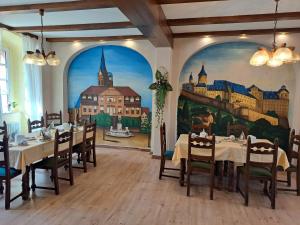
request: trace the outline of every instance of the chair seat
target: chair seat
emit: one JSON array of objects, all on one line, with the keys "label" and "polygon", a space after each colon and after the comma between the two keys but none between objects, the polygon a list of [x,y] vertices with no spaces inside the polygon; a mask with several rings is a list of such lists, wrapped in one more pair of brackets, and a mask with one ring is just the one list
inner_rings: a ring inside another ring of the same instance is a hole
[{"label": "chair seat", "polygon": [[211,164],[207,162],[193,161],[192,160],[191,165],[192,167],[196,168],[209,170],[211,168]]},{"label": "chair seat", "polygon": [[[21,174],[21,170],[18,170],[14,168],[10,168],[10,177],[12,178],[17,176]],[[5,177],[6,175],[5,167],[0,167],[0,177]]]},{"label": "chair seat", "polygon": [[[55,166],[55,158],[53,157],[49,158],[46,158],[41,161],[38,162],[34,164],[33,165],[34,168],[42,168],[40,169],[47,168],[54,168]],[[63,158],[59,158],[61,159],[58,159],[57,165],[59,166],[64,165],[68,163],[68,159]]]},{"label": "chair seat", "polygon": [[166,159],[171,160],[173,157],[174,151],[170,150],[166,150],[165,154],[164,155]]},{"label": "chair seat", "polygon": [[[250,172],[250,176],[255,177],[266,177],[270,178],[272,177],[272,173],[268,169],[259,167],[250,167],[249,172]],[[240,167],[240,171],[243,173],[247,172],[246,171],[246,167],[242,166],[244,167]]]}]

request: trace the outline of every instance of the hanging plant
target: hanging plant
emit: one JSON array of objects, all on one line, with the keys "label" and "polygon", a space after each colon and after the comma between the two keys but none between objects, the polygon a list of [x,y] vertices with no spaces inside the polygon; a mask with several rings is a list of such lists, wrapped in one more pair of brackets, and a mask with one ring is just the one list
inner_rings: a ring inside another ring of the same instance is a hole
[{"label": "hanging plant", "polygon": [[163,117],[165,102],[166,97],[168,92],[174,90],[168,81],[168,74],[167,70],[163,67],[162,67],[157,70],[155,75],[156,81],[156,82],[151,84],[149,87],[150,90],[155,90],[155,99],[156,111],[155,116],[157,120],[157,126],[159,126],[163,121]]}]

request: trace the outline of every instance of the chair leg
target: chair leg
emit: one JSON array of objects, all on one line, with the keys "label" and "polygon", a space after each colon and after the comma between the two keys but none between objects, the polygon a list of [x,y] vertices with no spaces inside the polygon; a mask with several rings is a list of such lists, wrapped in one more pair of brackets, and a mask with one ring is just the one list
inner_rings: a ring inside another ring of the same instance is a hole
[{"label": "chair leg", "polygon": [[87,152],[83,151],[81,154],[81,156],[83,163],[84,173],[88,172],[87,171]]},{"label": "chair leg", "polygon": [[31,187],[33,192],[35,192],[36,187],[35,178],[35,168],[33,167],[31,168],[32,174],[32,183]]},{"label": "chair leg", "polygon": [[95,168],[97,166],[96,159],[96,153],[95,146],[92,151],[93,155],[93,162]]},{"label": "chair leg", "polygon": [[297,196],[300,196],[300,162],[297,162],[298,166],[297,167],[296,178],[297,192]]},{"label": "chair leg", "polygon": [[236,182],[236,192],[239,192],[239,188],[240,178],[240,173],[239,169],[237,169],[237,173]]},{"label": "chair leg", "polygon": [[58,175],[58,170],[59,169],[56,168],[52,169],[52,173],[54,181],[55,190],[55,194],[58,195],[59,195],[59,190]]},{"label": "chair leg", "polygon": [[191,167],[192,166],[188,165],[187,172],[187,196],[190,196],[190,179],[191,171]]},{"label": "chair leg", "polygon": [[[211,178],[210,183],[210,200],[213,200],[213,196],[214,186],[215,175],[214,170],[215,170],[214,166],[212,166],[211,171],[211,175],[210,180]],[[223,168],[223,165],[222,166]]]},{"label": "chair leg", "polygon": [[6,210],[10,209],[10,203],[11,189],[10,184],[11,186],[10,180],[6,180],[5,183],[5,208]]},{"label": "chair leg", "polygon": [[245,206],[248,206],[249,200],[249,184],[248,177],[247,179],[245,175]]},{"label": "chair leg", "polygon": [[77,156],[77,163],[80,164],[80,153],[78,151]]},{"label": "chair leg", "polygon": [[70,156],[69,165],[69,173],[70,185],[73,185],[74,183],[73,170],[72,163],[72,159]]},{"label": "chair leg", "polygon": [[271,205],[272,209],[275,209],[276,192],[276,181],[272,181],[271,184]]},{"label": "chair leg", "polygon": [[3,194],[4,192],[3,180],[0,180],[0,194]]},{"label": "chair leg", "polygon": [[160,166],[159,179],[161,180],[162,175],[164,171],[165,164],[165,160],[163,159],[161,159]]},{"label": "chair leg", "polygon": [[265,195],[269,194],[268,193],[268,181],[264,181],[264,189],[263,190]]},{"label": "chair leg", "polygon": [[287,173],[287,183],[288,187],[291,187],[291,173],[289,170]]}]

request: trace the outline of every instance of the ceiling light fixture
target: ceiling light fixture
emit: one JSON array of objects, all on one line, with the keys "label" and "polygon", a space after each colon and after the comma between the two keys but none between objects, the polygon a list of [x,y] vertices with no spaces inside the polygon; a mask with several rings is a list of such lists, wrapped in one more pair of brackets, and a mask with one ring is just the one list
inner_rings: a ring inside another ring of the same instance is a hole
[{"label": "ceiling light fixture", "polygon": [[275,0],[276,4],[274,25],[273,38],[272,50],[270,51],[269,51],[265,48],[259,48],[253,55],[250,60],[250,64],[254,66],[260,66],[267,65],[271,67],[278,67],[284,64],[291,63],[295,63],[300,61],[300,57],[299,53],[295,52],[295,48],[293,47],[288,47],[285,43],[278,47],[276,41],[277,24],[278,20],[277,13],[278,15],[278,8],[279,0]]},{"label": "ceiling light fixture", "polygon": [[44,10],[40,8],[39,13],[41,17],[41,49],[36,49],[36,51],[35,52],[31,51],[27,51],[25,57],[24,55],[23,61],[27,64],[32,64],[40,66],[43,66],[47,64],[51,66],[56,66],[60,64],[60,59],[56,56],[55,51],[51,51],[47,54],[45,53],[44,46],[44,30],[43,32],[44,26],[43,22]]}]

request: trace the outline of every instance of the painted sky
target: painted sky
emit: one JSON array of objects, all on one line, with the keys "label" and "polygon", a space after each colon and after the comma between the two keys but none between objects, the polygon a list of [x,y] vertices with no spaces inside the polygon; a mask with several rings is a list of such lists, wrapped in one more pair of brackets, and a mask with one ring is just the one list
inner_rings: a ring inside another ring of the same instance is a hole
[{"label": "painted sky", "polygon": [[229,42],[212,45],[197,52],[188,59],[181,72],[180,79],[180,84],[187,82],[190,74],[192,72],[196,80],[196,75],[200,72],[202,64],[205,64],[205,69],[208,75],[208,83],[211,83],[215,80],[226,80],[245,85],[247,87],[255,84],[262,89],[267,90],[278,90],[284,83],[289,89],[293,89],[294,76],[290,65],[285,65],[278,68],[271,68],[266,66],[260,67],[250,66],[249,61],[253,53],[261,46],[256,43],[248,42]]},{"label": "painted sky", "polygon": [[152,108],[152,93],[148,88],[153,80],[151,67],[145,58],[139,53],[131,49],[124,47],[107,45],[109,46],[100,46],[89,49],[77,55],[70,65],[68,73],[68,96],[69,108],[73,108],[78,100],[80,93],[90,86],[93,85],[98,85],[98,73],[100,65],[102,48],[103,48],[105,57],[107,70],[113,74],[114,82],[114,86],[129,86],[142,97],[142,106],[145,107]]}]

